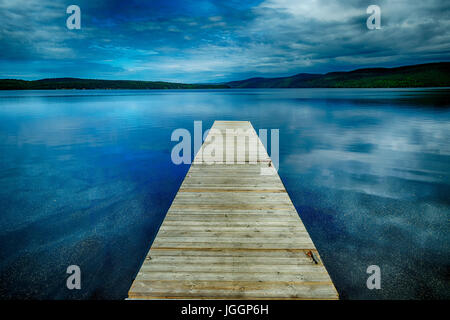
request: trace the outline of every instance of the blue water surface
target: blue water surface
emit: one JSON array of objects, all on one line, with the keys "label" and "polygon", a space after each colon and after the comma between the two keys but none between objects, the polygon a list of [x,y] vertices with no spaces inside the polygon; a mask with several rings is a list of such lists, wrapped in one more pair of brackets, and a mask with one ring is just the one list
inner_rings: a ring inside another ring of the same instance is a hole
[{"label": "blue water surface", "polygon": [[[189,165],[174,165],[171,161],[171,132],[180,127],[193,132],[194,120],[202,121],[204,131],[216,120],[250,120],[256,129],[280,129],[280,175],[342,298],[355,299],[450,299],[450,249],[449,225],[450,201],[450,89],[231,89],[223,90],[114,90],[0,91],[0,299],[124,299],[127,292],[188,169]],[[82,274],[82,290],[68,290],[66,268],[73,264],[80,266]],[[382,277],[381,290],[369,290],[366,286],[368,265],[380,265]]]}]

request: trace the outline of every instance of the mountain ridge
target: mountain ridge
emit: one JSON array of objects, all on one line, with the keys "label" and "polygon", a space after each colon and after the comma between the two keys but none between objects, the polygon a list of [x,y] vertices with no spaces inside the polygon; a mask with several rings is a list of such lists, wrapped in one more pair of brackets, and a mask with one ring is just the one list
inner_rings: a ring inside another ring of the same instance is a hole
[{"label": "mountain ridge", "polygon": [[0,90],[42,90],[65,89],[210,89],[229,88],[228,86],[220,84],[188,84],[159,81],[120,80],[83,79],[81,78],[63,77],[65,78],[48,78],[36,80],[4,79],[0,79]]},{"label": "mountain ridge", "polygon": [[321,74],[300,73],[292,76],[272,78],[267,78],[259,77],[242,80],[228,82],[224,83],[232,88],[385,88],[408,87],[446,87],[450,86],[450,62],[439,62],[435,63],[431,63],[390,68],[363,68],[345,72],[341,71],[337,71]]},{"label": "mountain ridge", "polygon": [[48,78],[37,80],[0,79],[0,90],[39,90],[62,89],[215,89],[238,88],[392,88],[415,87],[450,87],[450,62],[437,62],[432,63],[413,65],[390,68],[365,68],[348,71],[335,71],[323,74],[301,73],[292,76],[271,78],[267,77],[255,77],[242,80],[211,84],[189,84],[157,81],[86,79],[69,77],[59,78]]}]

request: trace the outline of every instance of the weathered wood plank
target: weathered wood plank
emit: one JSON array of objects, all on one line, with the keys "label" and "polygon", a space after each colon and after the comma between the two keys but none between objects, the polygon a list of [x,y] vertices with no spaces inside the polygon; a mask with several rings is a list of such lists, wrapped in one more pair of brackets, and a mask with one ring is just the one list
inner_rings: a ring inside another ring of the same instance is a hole
[{"label": "weathered wood plank", "polygon": [[[295,257],[268,257],[262,256],[250,257],[239,255],[241,256],[222,256],[218,255],[214,256],[208,256],[202,257],[202,263],[209,264],[225,264],[230,263],[234,264],[238,263],[257,264],[261,264],[292,265],[305,264],[310,265],[311,261],[309,257],[305,254],[303,255],[298,255]],[[195,263],[192,258],[192,256],[167,256],[155,255],[151,255],[146,257],[145,263],[155,264],[158,263],[166,263],[170,264],[172,263],[176,264]]]},{"label": "weathered wood plank", "polygon": [[271,243],[252,243],[230,242],[216,242],[212,243],[208,242],[175,242],[167,241],[163,244],[155,241],[152,246],[156,248],[161,247],[181,248],[185,249],[200,248],[233,248],[256,249],[304,249],[308,248],[310,249],[314,249],[314,245],[311,241],[307,241],[297,242],[295,244],[287,243],[269,242]]},{"label": "weathered wood plank", "polygon": [[279,281],[305,281],[309,282],[320,281],[329,281],[328,273],[315,271],[310,273],[304,272],[302,274],[294,273],[263,272],[255,273],[252,272],[248,273],[226,272],[214,273],[192,272],[179,272],[175,273],[161,272],[139,272],[136,279],[149,281],[154,280],[187,280],[194,281],[201,280],[206,281],[210,280],[235,281],[267,281],[267,279],[273,279],[275,278]]},{"label": "weathered wood plank", "polygon": [[179,250],[176,248],[152,248],[149,252],[146,258],[156,256],[170,256],[209,257],[260,257],[291,258],[307,257],[311,260],[310,256],[307,254],[311,251],[317,253],[314,249],[280,249],[274,250],[254,249],[256,250],[248,249],[234,249],[230,248],[218,249],[207,248]]}]

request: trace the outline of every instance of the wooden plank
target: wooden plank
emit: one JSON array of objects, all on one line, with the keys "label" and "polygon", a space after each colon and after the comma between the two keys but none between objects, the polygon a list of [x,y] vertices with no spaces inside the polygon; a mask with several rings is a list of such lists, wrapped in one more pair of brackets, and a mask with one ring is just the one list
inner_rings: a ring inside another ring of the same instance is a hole
[{"label": "wooden plank", "polygon": [[212,237],[216,238],[219,237],[228,238],[228,237],[232,238],[241,237],[248,238],[252,237],[260,232],[261,236],[267,239],[284,237],[291,238],[298,236],[309,237],[308,233],[304,230],[299,229],[294,231],[283,230],[283,231],[274,231],[264,230],[263,234],[259,231],[252,229],[241,232],[234,230],[225,230],[221,229],[213,231],[214,230],[200,230],[202,231],[186,230],[178,231],[171,229],[167,230],[159,230],[159,236],[164,237],[169,237],[169,238],[186,236],[187,237],[195,236],[198,237]]},{"label": "wooden plank", "polygon": [[309,241],[298,242],[294,244],[288,243],[284,243],[282,244],[277,242],[265,243],[252,243],[230,242],[217,242],[213,243],[205,242],[173,242],[167,241],[163,244],[159,242],[154,242],[152,246],[156,248],[161,247],[167,248],[167,247],[183,249],[200,248],[205,248],[205,250],[209,248],[234,248],[257,249],[271,249],[275,250],[280,249],[307,249],[305,248],[313,249],[314,247],[313,243]]},{"label": "wooden plank", "polygon": [[[266,264],[281,264],[286,265],[309,264],[311,263],[310,258],[306,255],[298,255],[295,257],[271,257],[259,256],[249,257],[241,255],[237,256],[226,256],[216,255],[212,256],[202,257],[202,262],[206,264],[223,264],[230,263],[237,264],[235,263]],[[153,255],[146,257],[145,263],[155,264],[158,263],[175,263],[173,264],[182,263],[182,264],[189,263],[194,263],[192,257],[193,256],[171,256]]]},{"label": "wooden plank", "polygon": [[[247,121],[215,121],[205,142],[196,156],[129,291],[129,299],[338,299],[338,294],[309,235],[288,195],[280,178],[272,165],[269,157],[251,124]],[[220,156],[207,154],[214,147]],[[230,133],[230,129],[235,131],[228,137],[224,133]]]},{"label": "wooden plank", "polygon": [[298,249],[292,250],[288,249],[268,250],[258,249],[260,250],[252,250],[247,248],[241,249],[223,248],[225,249],[212,249],[206,250],[206,248],[196,249],[178,250],[174,248],[152,248],[151,252],[149,252],[146,258],[157,256],[178,256],[201,257],[217,257],[215,256],[224,257],[260,257],[291,258],[296,258],[307,257],[311,259],[308,253],[312,251],[317,254],[314,249]]},{"label": "wooden plank", "polygon": [[261,272],[257,273],[250,272],[250,273],[225,272],[215,273],[187,272],[168,273],[164,271],[162,272],[139,272],[136,279],[149,281],[154,280],[188,280],[192,281],[201,280],[205,281],[209,280],[236,281],[258,281],[260,282],[275,278],[279,281],[303,281],[312,282],[317,281],[322,282],[329,281],[329,277],[326,272],[320,273],[315,270],[309,273],[303,272],[302,274],[296,273]]},{"label": "wooden plank", "polygon": [[288,234],[294,232],[304,232],[306,231],[298,226],[265,227],[267,226],[259,227],[244,227],[240,226],[224,227],[220,225],[218,226],[179,226],[168,225],[161,227],[159,232],[162,234],[169,232],[182,232],[186,233],[193,232],[211,232],[234,233],[247,232],[263,233],[272,232],[282,232]]}]

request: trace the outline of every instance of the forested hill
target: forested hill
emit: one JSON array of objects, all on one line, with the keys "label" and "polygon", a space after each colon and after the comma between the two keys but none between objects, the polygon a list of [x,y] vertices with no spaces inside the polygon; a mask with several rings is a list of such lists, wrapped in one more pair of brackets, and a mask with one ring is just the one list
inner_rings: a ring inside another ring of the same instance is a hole
[{"label": "forested hill", "polygon": [[387,88],[410,87],[450,87],[450,62],[433,63],[392,68],[380,68],[362,69],[346,72],[332,72],[324,74],[315,74],[301,73],[293,76],[276,78],[253,78],[220,84],[189,84],[152,81],[117,80],[105,80],[70,78],[60,78],[36,80],[31,81],[12,79],[0,79],[0,90],[31,90],[54,89],[210,89],[233,88]]},{"label": "forested hill", "polygon": [[120,80],[100,80],[71,78],[55,78],[53,79],[46,79],[30,81],[10,79],[0,79],[0,90],[33,90],[56,89],[199,89],[222,88],[226,88],[229,86],[223,85],[199,84],[190,84],[174,83],[154,81],[142,81]]},{"label": "forested hill", "polygon": [[311,74],[303,73],[288,77],[274,78],[251,78],[246,80],[229,82],[225,84],[233,88],[385,88],[408,87],[450,87],[450,62],[441,62],[439,63],[434,63],[393,68],[383,68],[361,69],[348,72],[332,72],[325,74]]}]

